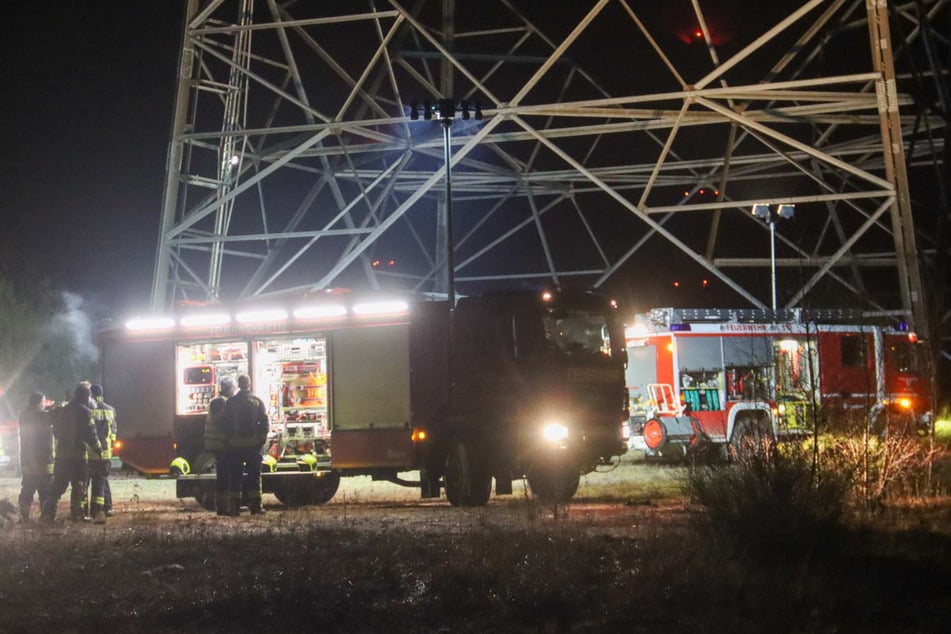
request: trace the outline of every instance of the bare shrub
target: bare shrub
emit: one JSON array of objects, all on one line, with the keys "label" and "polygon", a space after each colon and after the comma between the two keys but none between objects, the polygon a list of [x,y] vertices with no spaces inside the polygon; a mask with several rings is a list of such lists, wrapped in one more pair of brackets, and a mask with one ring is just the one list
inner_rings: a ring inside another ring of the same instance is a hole
[{"label": "bare shrub", "polygon": [[827,432],[821,438],[818,452],[821,471],[837,474],[850,483],[850,497],[868,509],[881,508],[888,498],[932,494],[931,471],[937,452],[931,437],[915,429],[905,418],[886,411],[878,413],[862,410],[827,417]]},{"label": "bare shrub", "polygon": [[737,452],[732,463],[725,465],[692,465],[685,471],[684,490],[702,509],[692,526],[702,539],[732,554],[746,556],[758,560],[797,559],[816,554],[828,555],[835,552],[842,518],[846,509],[847,482],[836,472],[816,474],[808,453],[801,446],[789,443],[779,446],[765,437],[757,442],[751,442]]}]

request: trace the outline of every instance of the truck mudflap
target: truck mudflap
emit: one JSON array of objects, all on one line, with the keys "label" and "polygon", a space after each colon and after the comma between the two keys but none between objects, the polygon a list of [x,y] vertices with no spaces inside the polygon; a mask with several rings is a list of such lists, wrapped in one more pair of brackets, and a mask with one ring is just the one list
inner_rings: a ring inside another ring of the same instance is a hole
[{"label": "truck mudflap", "polygon": [[644,424],[642,434],[649,456],[681,457],[686,455],[689,451],[709,441],[699,420],[690,416],[660,416],[650,419]]}]

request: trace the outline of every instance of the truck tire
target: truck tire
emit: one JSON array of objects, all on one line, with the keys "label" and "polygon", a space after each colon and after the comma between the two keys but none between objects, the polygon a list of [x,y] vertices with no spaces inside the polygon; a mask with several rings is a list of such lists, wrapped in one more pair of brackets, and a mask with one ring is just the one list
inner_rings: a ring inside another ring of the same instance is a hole
[{"label": "truck tire", "polygon": [[306,478],[290,477],[275,487],[274,494],[281,503],[289,507],[294,507],[325,504],[333,498],[339,487],[340,481],[340,476],[336,474],[328,474],[321,477]]},{"label": "truck tire", "polygon": [[481,467],[480,462],[466,443],[456,440],[451,443],[446,456],[445,479],[444,486],[448,500],[452,506],[463,507],[474,507],[486,505],[491,494],[491,475]]},{"label": "truck tire", "polygon": [[772,442],[772,434],[768,431],[765,423],[747,417],[738,421],[729,444],[729,454],[731,459],[735,460],[762,454],[770,449]]},{"label": "truck tire", "polygon": [[339,487],[340,481],[340,475],[331,473],[314,479],[309,483],[309,500],[308,504],[315,505],[321,505],[327,503],[333,498]]},{"label": "truck tire", "polygon": [[[205,509],[211,511],[216,511],[216,503],[215,482],[199,480],[198,485],[199,491],[194,499]],[[213,453],[203,452],[198,457],[195,462],[192,474],[216,474],[216,459]]]},{"label": "truck tire", "polygon": [[569,502],[576,493],[580,483],[580,473],[575,469],[559,465],[552,467],[548,466],[532,469],[527,476],[529,486],[533,497],[546,504],[563,504]]}]

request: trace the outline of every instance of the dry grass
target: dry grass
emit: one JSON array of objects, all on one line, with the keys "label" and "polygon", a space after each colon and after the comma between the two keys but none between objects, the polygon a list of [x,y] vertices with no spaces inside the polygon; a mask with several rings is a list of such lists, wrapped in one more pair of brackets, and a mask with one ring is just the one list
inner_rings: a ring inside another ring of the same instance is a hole
[{"label": "dry grass", "polygon": [[866,524],[845,526],[838,550],[821,556],[763,559],[735,558],[689,528],[695,509],[668,495],[679,470],[647,467],[632,470],[626,485],[621,471],[588,479],[577,504],[559,508],[538,505],[522,497],[476,509],[451,509],[443,502],[369,499],[353,490],[322,508],[283,512],[274,507],[264,518],[218,518],[193,504],[135,500],[108,527],[63,525],[52,529],[8,527],[0,536],[0,632],[56,631],[197,632],[317,631],[324,632],[603,632],[766,632],[944,632],[951,616],[951,602],[945,589],[951,585],[951,500],[890,506]]}]

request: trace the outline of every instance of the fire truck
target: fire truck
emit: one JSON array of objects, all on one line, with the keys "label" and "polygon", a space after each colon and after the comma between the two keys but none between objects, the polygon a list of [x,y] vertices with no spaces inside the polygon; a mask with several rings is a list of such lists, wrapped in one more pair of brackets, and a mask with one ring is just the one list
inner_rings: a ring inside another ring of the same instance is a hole
[{"label": "fire truck", "polygon": [[[177,494],[213,507],[214,456],[203,450],[203,424],[222,377],[247,374],[269,413],[271,433],[264,448],[263,489],[288,505],[325,503],[335,495],[341,477],[362,475],[420,488],[422,497],[439,497],[443,489],[451,505],[483,506],[490,498],[493,479],[496,494],[511,494],[513,480],[526,477],[533,494],[545,500],[568,501],[576,492],[580,476],[626,452],[627,404],[623,323],[613,302],[592,293],[509,292],[462,298],[452,312],[445,301],[363,298],[351,294],[329,295],[298,306],[184,311],[176,318],[136,320],[101,333],[101,374],[107,400],[121,413],[121,458],[126,465],[150,475],[172,472],[177,478]],[[417,471],[419,480],[407,480],[404,473]]]},{"label": "fire truck", "polygon": [[740,447],[745,440],[764,435],[780,441],[810,433],[818,415],[827,421],[848,414],[863,416],[871,424],[884,420],[904,420],[915,426],[929,426],[932,418],[931,388],[925,363],[925,353],[914,334],[887,326],[869,324],[858,311],[789,309],[775,311],[752,309],[692,309],[660,308],[639,316],[626,329],[629,364],[626,374],[631,401],[631,446],[645,451],[648,457],[683,457],[692,449],[713,443],[723,448]]}]

